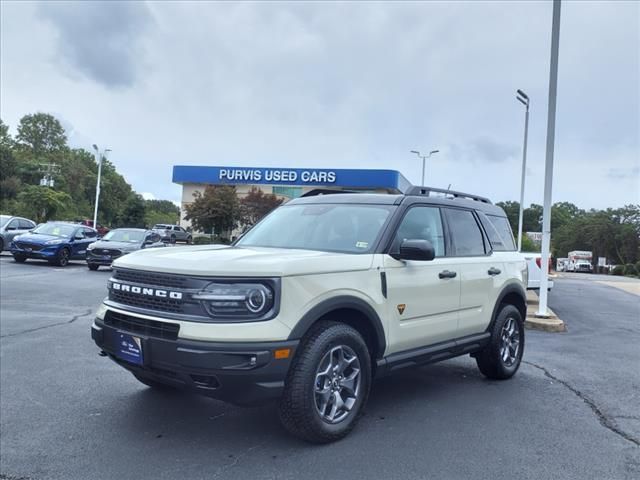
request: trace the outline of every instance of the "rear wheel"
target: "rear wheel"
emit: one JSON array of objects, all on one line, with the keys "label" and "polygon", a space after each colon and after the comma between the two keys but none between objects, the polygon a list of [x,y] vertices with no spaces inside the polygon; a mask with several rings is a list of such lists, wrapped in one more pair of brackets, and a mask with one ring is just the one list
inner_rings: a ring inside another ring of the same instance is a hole
[{"label": "rear wheel", "polygon": [[91,263],[88,263],[87,265],[89,269],[89,270],[94,271],[98,270],[99,266],[99,265]]},{"label": "rear wheel", "polygon": [[507,379],[513,376],[519,368],[523,354],[525,340],[523,319],[519,310],[514,305],[503,305],[496,317],[491,334],[490,344],[476,355],[476,360],[479,370],[487,377],[493,379]]},{"label": "rear wheel", "polygon": [[176,243],[176,239],[175,235],[172,235],[170,238],[170,242],[171,244],[175,244]]},{"label": "rear wheel", "polygon": [[190,245],[191,243],[192,245],[192,238],[193,237],[189,236],[186,241],[186,243]]},{"label": "rear wheel", "polygon": [[279,406],[279,414],[282,425],[292,434],[304,440],[314,443],[327,443],[341,439],[353,429],[362,413],[368,398],[371,382],[371,358],[367,346],[362,337],[357,331],[348,325],[334,322],[320,322],[308,335],[297,353],[286,380],[284,393]]},{"label": "rear wheel", "polygon": [[15,253],[17,254],[13,254],[14,261],[18,263],[22,263],[26,262],[27,258],[25,255],[19,254]]}]

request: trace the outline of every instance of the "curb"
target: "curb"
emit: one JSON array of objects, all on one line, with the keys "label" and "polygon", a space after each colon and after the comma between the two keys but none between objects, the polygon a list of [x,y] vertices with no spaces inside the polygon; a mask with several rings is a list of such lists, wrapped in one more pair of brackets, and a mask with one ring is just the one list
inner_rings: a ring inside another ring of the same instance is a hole
[{"label": "curb", "polygon": [[559,319],[557,315],[548,307],[548,316],[538,316],[536,312],[539,304],[538,296],[532,291],[528,290],[527,293],[527,315],[524,323],[525,328],[542,331],[555,333],[568,331],[563,320]]}]

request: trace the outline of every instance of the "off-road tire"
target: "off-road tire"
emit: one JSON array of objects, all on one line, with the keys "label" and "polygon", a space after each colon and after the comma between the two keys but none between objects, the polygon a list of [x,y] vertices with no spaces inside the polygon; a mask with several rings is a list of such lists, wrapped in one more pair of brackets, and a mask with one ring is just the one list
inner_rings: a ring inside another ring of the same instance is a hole
[{"label": "off-road tire", "polygon": [[97,271],[99,269],[99,265],[97,264],[92,263],[88,263],[87,265],[89,270],[93,271]]},{"label": "off-road tire", "polygon": [[[503,380],[511,377],[516,373],[519,368],[524,351],[525,343],[524,323],[520,312],[515,306],[508,304],[502,304],[497,314],[491,332],[490,343],[475,356],[477,365],[482,374],[491,379]],[[503,329],[510,319],[514,321],[519,331],[519,347],[513,364],[509,365],[502,359],[501,353]]]},{"label": "off-road tire", "polygon": [[[288,432],[299,438],[312,443],[329,443],[343,438],[354,428],[366,405],[371,385],[371,356],[365,342],[360,334],[350,326],[342,323],[330,321],[321,321],[313,327],[301,342],[285,381],[285,388],[279,406],[279,417],[282,424]],[[336,346],[347,346],[355,353],[360,364],[360,386],[355,402],[346,417],[338,423],[330,423],[323,419],[317,408],[314,389],[317,370],[326,354]]]},{"label": "off-road tire", "polygon": [[24,255],[20,254],[13,254],[14,261],[17,263],[25,263],[27,259],[28,258]]}]

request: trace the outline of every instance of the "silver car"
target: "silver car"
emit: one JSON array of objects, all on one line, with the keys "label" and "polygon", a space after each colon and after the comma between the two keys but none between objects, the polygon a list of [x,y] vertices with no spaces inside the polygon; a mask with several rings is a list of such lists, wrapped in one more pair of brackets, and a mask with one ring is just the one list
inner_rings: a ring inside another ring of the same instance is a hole
[{"label": "silver car", "polygon": [[28,232],[36,227],[36,223],[31,220],[20,217],[5,215],[0,215],[0,252],[8,248],[11,242],[15,236]]},{"label": "silver car", "polygon": [[184,242],[188,244],[192,244],[192,237],[191,233],[186,230],[178,225],[162,224],[157,224],[153,226],[152,230],[158,233],[161,237],[162,241],[167,242],[173,243],[180,242]]}]

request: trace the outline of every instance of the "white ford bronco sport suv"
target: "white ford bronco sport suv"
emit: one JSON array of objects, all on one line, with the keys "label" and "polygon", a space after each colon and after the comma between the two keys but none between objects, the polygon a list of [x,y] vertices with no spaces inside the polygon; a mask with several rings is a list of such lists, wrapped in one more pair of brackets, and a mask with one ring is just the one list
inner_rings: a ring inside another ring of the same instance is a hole
[{"label": "white ford bronco sport suv", "polygon": [[516,249],[504,212],[484,197],[414,186],[404,195],[343,193],[300,197],[276,209],[231,246],[203,246],[142,250],[116,260],[107,296],[97,313],[90,333],[103,354],[131,372],[139,381],[151,387],[184,389],[240,405],[254,405],[277,399],[280,419],[287,430],[304,440],[321,443],[343,438],[355,425],[365,407],[373,378],[407,366],[426,364],[470,353],[485,376],[494,379],[509,379],[519,368],[524,346],[526,263]]}]

